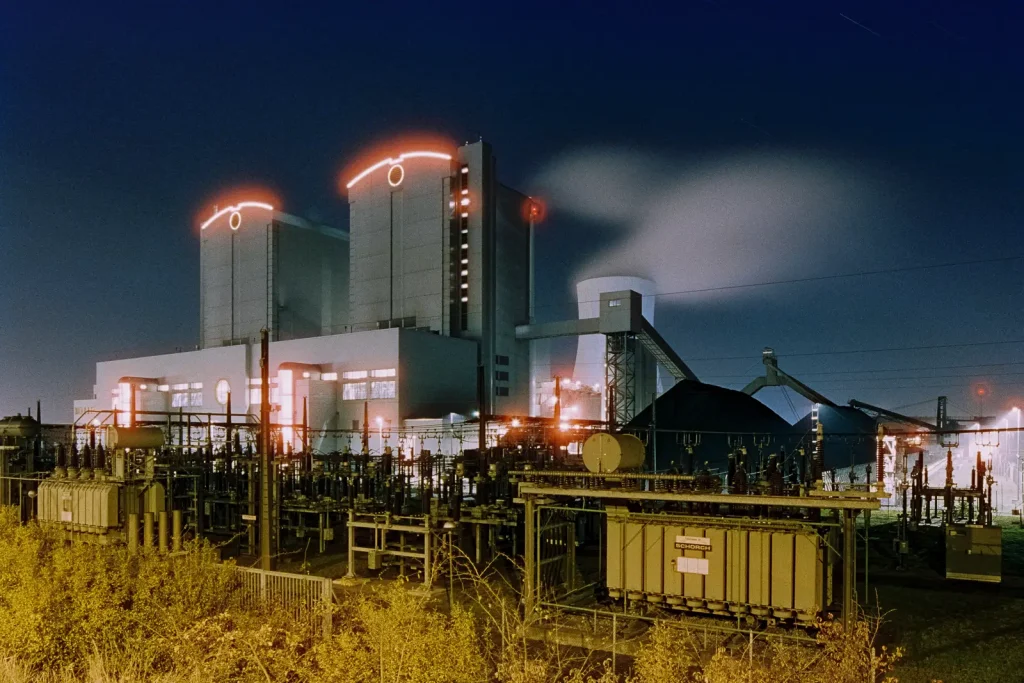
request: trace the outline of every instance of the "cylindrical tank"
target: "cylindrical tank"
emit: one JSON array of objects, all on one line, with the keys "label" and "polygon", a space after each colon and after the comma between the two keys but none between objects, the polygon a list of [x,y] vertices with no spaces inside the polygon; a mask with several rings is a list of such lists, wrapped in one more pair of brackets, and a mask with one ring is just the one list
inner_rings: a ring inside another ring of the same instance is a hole
[{"label": "cylindrical tank", "polygon": [[106,442],[108,450],[130,448],[158,448],[164,445],[164,438],[162,430],[158,427],[137,427],[133,428],[108,426],[107,431]]},{"label": "cylindrical tank", "polygon": [[635,436],[628,434],[614,434],[602,432],[593,435],[586,440],[583,447],[583,461],[589,471],[595,473],[610,473],[639,468],[643,465],[645,457],[645,449],[643,443]]},{"label": "cylindrical tank", "polygon": [[33,439],[39,434],[40,428],[39,422],[31,417],[18,415],[16,416],[10,416],[0,419],[0,437],[7,437],[25,439]]}]

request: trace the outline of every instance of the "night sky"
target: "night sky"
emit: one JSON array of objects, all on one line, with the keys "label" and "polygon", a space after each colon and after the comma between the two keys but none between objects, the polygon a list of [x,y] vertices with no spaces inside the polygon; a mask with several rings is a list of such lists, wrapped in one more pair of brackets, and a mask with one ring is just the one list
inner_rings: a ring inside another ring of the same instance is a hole
[{"label": "night sky", "polygon": [[[928,415],[938,394],[947,394],[953,415],[978,413],[977,385],[987,386],[986,413],[1003,410],[1024,395],[1023,255],[1024,193],[1022,106],[1024,34],[1020,3],[684,1],[603,8],[596,3],[274,3],[87,3],[4,2],[0,14],[0,416],[24,410],[41,398],[47,420],[71,420],[72,399],[91,397],[95,361],[191,348],[198,341],[198,216],[207,212],[221,189],[254,183],[274,189],[285,211],[347,228],[347,205],[337,186],[338,174],[364,149],[393,135],[422,132],[493,143],[504,183],[546,198],[551,208],[539,236],[539,318],[572,316],[576,277],[616,273],[651,276],[658,282],[656,325],[703,379],[739,388],[759,371],[761,347],[774,346],[785,368],[841,403],[852,397]],[[802,414],[806,402],[775,390],[765,398],[786,420]]]}]

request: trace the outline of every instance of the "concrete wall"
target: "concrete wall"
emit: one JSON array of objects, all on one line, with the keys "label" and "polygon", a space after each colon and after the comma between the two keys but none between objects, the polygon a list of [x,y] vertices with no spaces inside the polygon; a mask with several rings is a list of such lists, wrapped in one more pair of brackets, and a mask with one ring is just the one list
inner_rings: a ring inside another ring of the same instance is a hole
[{"label": "concrete wall", "polygon": [[469,416],[477,407],[477,344],[471,341],[417,332],[402,331],[400,339],[400,363],[399,374],[403,379],[400,385],[400,411],[402,419],[439,417],[451,413]]},{"label": "concrete wall", "polygon": [[274,331],[276,340],[288,340],[344,332],[347,324],[349,255],[347,241],[338,232],[298,227],[279,220],[274,222],[274,295],[276,306]]},{"label": "concrete wall", "polygon": [[442,332],[443,308],[448,305],[447,271],[443,270],[446,247],[446,234],[449,228],[447,180],[451,174],[451,162],[443,159],[413,158],[401,162],[404,173],[401,183],[393,187],[388,181],[388,165],[363,178],[349,190],[351,249],[350,322],[354,330],[376,329],[379,322],[415,316],[417,326]]},{"label": "concrete wall", "polygon": [[[508,367],[495,364],[491,373],[495,376],[493,413],[529,415],[530,381],[529,343],[515,340],[515,326],[529,322],[529,225],[522,215],[527,196],[500,185],[497,192],[495,242],[495,276],[494,355],[508,356],[510,360]],[[497,372],[509,372],[508,381],[497,380]],[[508,389],[508,396],[498,396],[500,386]]]},{"label": "concrete wall", "polygon": [[[377,417],[397,431],[405,418],[438,418],[453,413],[468,414],[476,407],[476,343],[415,330],[390,329],[274,342],[270,346],[271,389],[279,391],[282,365],[291,365],[294,379],[293,406],[290,420],[274,409],[272,421],[294,425],[296,445],[300,442],[304,400],[311,432],[327,429],[361,430],[364,417],[364,402],[368,402],[371,433],[378,434]],[[113,393],[122,377],[152,379],[144,390],[137,386],[137,410],[170,411],[173,391],[157,391],[161,385],[202,383],[202,405],[183,407],[183,412],[224,414],[225,408],[216,401],[216,383],[223,378],[230,383],[233,413],[259,416],[259,403],[249,403],[250,379],[260,378],[259,344],[215,347],[196,351],[98,363],[94,398],[75,402],[79,411],[90,407],[109,412]],[[395,398],[344,400],[344,385],[366,383],[368,398],[371,381],[395,381]],[[323,438],[315,433],[310,445],[319,450],[336,450],[350,441],[346,433]],[[346,380],[343,373],[351,371],[370,373],[394,368],[395,377]],[[338,380],[323,379],[323,373],[337,373]],[[304,369],[310,373],[309,379],[302,376]]]},{"label": "concrete wall", "polygon": [[273,217],[271,212],[260,208],[244,208],[239,211],[240,223],[236,231],[230,228],[231,212],[226,213],[202,230],[200,241],[200,346],[204,348],[219,346],[234,339],[258,337],[260,329],[268,324],[268,256],[271,244],[269,234]]},{"label": "concrete wall", "polygon": [[272,339],[292,339],[345,331],[348,317],[348,246],[346,233],[308,223],[303,219],[280,212],[269,212],[265,209],[248,207],[239,210],[240,222],[237,229],[231,229],[231,213],[225,213],[202,231],[200,254],[201,329],[200,346],[207,349],[229,343],[256,343],[262,328],[270,329]]}]

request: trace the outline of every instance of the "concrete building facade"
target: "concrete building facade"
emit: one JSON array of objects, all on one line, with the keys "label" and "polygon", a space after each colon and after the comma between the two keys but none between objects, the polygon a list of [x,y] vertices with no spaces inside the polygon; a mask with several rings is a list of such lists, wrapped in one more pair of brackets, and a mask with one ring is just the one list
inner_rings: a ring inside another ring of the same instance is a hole
[{"label": "concrete building facade", "polygon": [[261,328],[269,329],[272,340],[297,339],[347,331],[348,316],[349,260],[348,235],[344,232],[284,213],[262,202],[242,202],[217,211],[201,225],[200,252],[200,348],[258,342]]}]

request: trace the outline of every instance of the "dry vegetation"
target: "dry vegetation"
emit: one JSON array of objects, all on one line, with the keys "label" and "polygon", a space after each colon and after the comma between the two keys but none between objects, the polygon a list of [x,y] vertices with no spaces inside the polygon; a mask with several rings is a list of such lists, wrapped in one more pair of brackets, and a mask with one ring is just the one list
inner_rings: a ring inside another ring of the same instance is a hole
[{"label": "dry vegetation", "polygon": [[537,683],[648,683],[678,681],[713,683],[798,682],[858,683],[884,680],[893,658],[875,652],[867,623],[848,635],[833,623],[822,624],[819,648],[765,642],[751,652],[722,646],[709,655],[688,631],[667,625],[654,626],[627,671],[613,669],[605,654],[540,645],[526,637],[533,622],[523,618],[514,590],[497,576],[484,576],[464,561],[448,561],[463,588],[456,604],[439,609],[436,599],[396,582],[361,591],[335,605],[334,632],[329,639],[320,638],[285,613],[242,609],[234,574],[216,563],[210,549],[199,544],[170,559],[152,555],[129,556],[124,549],[65,544],[35,525],[20,526],[10,514],[0,515],[0,681],[54,683],[257,681],[364,683],[474,682]]}]

